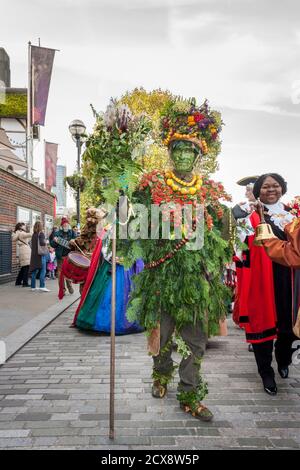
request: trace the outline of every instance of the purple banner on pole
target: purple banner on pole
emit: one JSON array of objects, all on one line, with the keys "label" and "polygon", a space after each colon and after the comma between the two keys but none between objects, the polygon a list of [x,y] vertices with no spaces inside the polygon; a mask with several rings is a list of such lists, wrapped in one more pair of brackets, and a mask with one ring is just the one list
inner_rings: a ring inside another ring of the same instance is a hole
[{"label": "purple banner on pole", "polygon": [[39,124],[44,126],[50,83],[55,51],[52,49],[35,46],[31,46],[31,56],[32,78],[32,97],[33,101],[32,118],[32,124]]},{"label": "purple banner on pole", "polygon": [[57,185],[56,184],[56,176],[57,158],[58,144],[54,143],[45,142],[45,184],[47,191],[51,191],[52,187]]}]

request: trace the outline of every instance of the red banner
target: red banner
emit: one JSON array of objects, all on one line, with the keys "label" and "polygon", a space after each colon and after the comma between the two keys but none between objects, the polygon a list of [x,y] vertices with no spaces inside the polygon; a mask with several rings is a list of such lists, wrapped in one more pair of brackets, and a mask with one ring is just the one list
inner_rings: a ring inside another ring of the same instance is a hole
[{"label": "red banner", "polygon": [[56,184],[56,174],[57,160],[58,144],[54,143],[45,142],[45,184],[47,191],[51,191],[52,187],[57,185]]},{"label": "red banner", "polygon": [[31,46],[31,59],[32,81],[32,97],[33,101],[32,118],[32,124],[39,124],[44,126],[50,83],[54,58],[55,50],[36,46]]}]

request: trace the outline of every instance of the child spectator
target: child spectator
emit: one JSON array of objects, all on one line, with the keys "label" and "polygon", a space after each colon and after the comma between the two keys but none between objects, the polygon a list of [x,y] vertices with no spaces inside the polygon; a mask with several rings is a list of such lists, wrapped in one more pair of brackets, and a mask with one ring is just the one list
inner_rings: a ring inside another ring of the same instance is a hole
[{"label": "child spectator", "polygon": [[55,272],[57,267],[57,263],[55,249],[51,247],[49,249],[49,254],[47,266],[47,269],[49,273],[50,279],[54,280],[55,278]]}]

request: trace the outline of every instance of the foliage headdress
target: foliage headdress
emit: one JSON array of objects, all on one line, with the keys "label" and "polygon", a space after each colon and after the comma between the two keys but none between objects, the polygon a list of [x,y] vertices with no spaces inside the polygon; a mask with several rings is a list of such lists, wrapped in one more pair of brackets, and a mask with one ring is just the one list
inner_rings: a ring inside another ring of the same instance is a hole
[{"label": "foliage headdress", "polygon": [[221,118],[219,113],[210,109],[207,100],[200,106],[197,107],[195,97],[185,101],[182,97],[175,97],[174,99],[167,102],[161,114],[161,133],[164,145],[169,147],[171,143],[177,140],[186,141],[193,143],[200,149],[202,154],[206,154],[217,147],[217,143],[222,124]]}]

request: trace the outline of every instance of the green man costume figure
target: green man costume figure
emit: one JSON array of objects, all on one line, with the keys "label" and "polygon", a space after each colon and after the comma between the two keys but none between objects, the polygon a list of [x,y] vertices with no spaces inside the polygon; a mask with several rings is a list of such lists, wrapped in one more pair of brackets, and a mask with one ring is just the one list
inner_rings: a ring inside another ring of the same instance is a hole
[{"label": "green man costume figure", "polygon": [[[147,330],[149,337],[149,349],[153,356],[153,376],[152,395],[157,398],[162,398],[166,395],[168,386],[174,375],[175,367],[171,356],[172,352],[173,334],[180,338],[180,349],[184,351],[179,368],[178,400],[182,409],[200,420],[209,421],[213,418],[212,412],[201,403],[208,391],[207,386],[200,374],[201,359],[205,351],[208,335],[218,334],[220,321],[225,315],[228,292],[222,281],[222,273],[225,263],[231,258],[228,243],[221,238],[221,221],[223,212],[220,199],[230,200],[222,185],[198,174],[194,170],[195,166],[210,150],[218,153],[220,146],[218,136],[221,129],[221,120],[219,114],[211,110],[206,102],[200,107],[196,107],[195,101],[184,102],[174,100],[165,107],[161,117],[161,131],[164,145],[168,147],[170,158],[173,164],[173,170],[161,171],[155,170],[142,176],[138,190],[134,193],[132,201],[146,206],[167,204],[181,209],[187,206],[192,207],[192,219],[190,228],[184,227],[175,210],[170,215],[170,219],[174,226],[174,230],[168,239],[125,240],[118,243],[118,257],[125,259],[129,266],[136,258],[142,258],[146,264],[144,270],[134,278],[134,287],[127,316],[130,321],[137,320]],[[203,246],[199,249],[191,249],[188,232],[195,228],[200,219],[196,211],[200,204],[203,208]],[[178,240],[178,229],[182,236]],[[149,230],[152,225],[149,218]],[[175,226],[177,230],[175,239]]]}]

